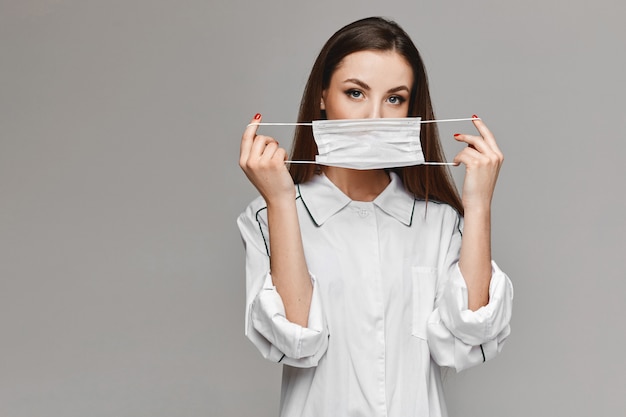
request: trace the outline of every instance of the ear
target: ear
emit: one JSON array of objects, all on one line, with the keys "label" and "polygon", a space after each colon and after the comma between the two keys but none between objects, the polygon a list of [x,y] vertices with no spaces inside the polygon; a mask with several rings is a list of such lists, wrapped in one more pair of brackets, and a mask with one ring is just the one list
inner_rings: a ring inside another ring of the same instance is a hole
[{"label": "ear", "polygon": [[322,93],[322,96],[320,100],[320,110],[324,111],[326,110],[325,107],[324,98],[326,94],[326,90],[325,89]]}]

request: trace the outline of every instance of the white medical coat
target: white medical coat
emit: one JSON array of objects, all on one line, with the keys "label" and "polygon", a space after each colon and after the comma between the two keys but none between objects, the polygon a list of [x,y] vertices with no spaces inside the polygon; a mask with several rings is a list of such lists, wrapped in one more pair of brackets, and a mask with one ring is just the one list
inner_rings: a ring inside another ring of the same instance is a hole
[{"label": "white medical coat", "polygon": [[324,175],[316,175],[311,181],[297,186],[297,206],[306,261],[314,286],[307,328],[287,321],[281,298],[272,283],[269,265],[269,240],[265,202],[260,198],[254,200],[237,220],[246,249],[246,335],[267,359],[284,365],[280,415],[286,417],[375,417],[433,417],[446,416],[441,379],[441,367],[450,367],[458,371],[491,359],[499,352],[510,330],[513,290],[510,280],[493,261],[489,304],[472,313],[467,307],[467,288],[458,266],[462,234],[462,218],[448,205],[418,200],[406,191],[398,177],[391,172],[391,182],[373,202],[352,201]]}]

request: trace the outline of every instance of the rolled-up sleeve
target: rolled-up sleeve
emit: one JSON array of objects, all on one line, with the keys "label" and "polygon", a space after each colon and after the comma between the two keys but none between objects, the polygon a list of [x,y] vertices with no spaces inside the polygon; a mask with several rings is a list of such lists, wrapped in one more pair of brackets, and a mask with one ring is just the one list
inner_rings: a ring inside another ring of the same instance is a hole
[{"label": "rolled-up sleeve", "polygon": [[496,356],[501,350],[504,343],[510,332],[510,321],[512,312],[513,290],[512,283],[505,273],[492,260],[492,274],[489,290],[489,303],[474,312],[468,308],[467,286],[457,263],[451,270],[451,274],[444,287],[438,305],[429,318],[428,325],[428,341],[433,359],[441,366],[453,368],[459,371],[489,360]]},{"label": "rolled-up sleeve", "polygon": [[250,307],[251,324],[248,328],[248,336],[257,346],[266,358],[295,366],[304,367],[316,366],[327,347],[328,336],[324,322],[319,294],[312,276],[313,291],[307,327],[303,327],[287,320],[282,300],[272,283],[270,274],[267,274],[264,285]]},{"label": "rolled-up sleeve", "polygon": [[435,308],[428,318],[427,335],[431,356],[437,364],[460,371],[494,358],[501,350],[505,341],[510,333],[510,321],[512,313],[513,293],[513,286],[507,275],[492,261],[492,272],[489,289],[489,303],[474,312],[468,308],[468,289],[458,264],[462,240],[463,220],[456,212],[450,212],[444,221],[444,229],[449,230],[449,239],[441,239],[439,271]]},{"label": "rolled-up sleeve", "polygon": [[287,320],[283,302],[271,280],[267,229],[264,220],[253,202],[244,213],[240,215],[237,221],[246,251],[246,303],[245,334],[265,358],[271,361],[298,367],[315,367],[328,347],[328,333],[318,287],[315,282],[315,278],[311,276],[313,291],[307,327],[303,327]]}]

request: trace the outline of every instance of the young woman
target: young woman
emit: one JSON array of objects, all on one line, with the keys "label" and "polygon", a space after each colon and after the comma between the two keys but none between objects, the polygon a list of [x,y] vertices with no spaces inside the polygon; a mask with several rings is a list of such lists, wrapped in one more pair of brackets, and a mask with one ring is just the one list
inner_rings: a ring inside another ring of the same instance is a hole
[{"label": "young woman", "polygon": [[[262,118],[258,113],[243,133],[239,164],[260,195],[237,220],[246,248],[247,301],[246,334],[267,359],[284,365],[280,416],[384,416],[395,417],[447,415],[442,393],[441,368],[464,369],[495,357],[508,335],[513,293],[509,279],[490,258],[490,203],[503,157],[492,134],[478,117],[473,121],[479,135],[457,134],[454,138],[469,145],[453,159],[465,166],[466,174],[460,199],[445,167],[420,165],[396,168],[361,170],[311,164],[286,165],[287,155],[274,138],[256,134]],[[380,18],[369,18],[352,23],[334,34],[319,53],[304,91],[298,121],[397,118],[421,116],[423,120],[434,120],[425,70],[415,45],[396,23]],[[298,126],[291,159],[314,161],[317,150],[310,126]],[[444,161],[434,124],[422,124],[421,141],[426,161]]]}]

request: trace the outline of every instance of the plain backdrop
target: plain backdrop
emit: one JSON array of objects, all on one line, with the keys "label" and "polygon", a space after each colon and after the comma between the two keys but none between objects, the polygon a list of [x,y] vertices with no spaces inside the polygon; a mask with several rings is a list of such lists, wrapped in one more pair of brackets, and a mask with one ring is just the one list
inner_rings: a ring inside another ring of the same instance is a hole
[{"label": "plain backdrop", "polygon": [[[243,247],[234,220],[256,193],[237,165],[239,142],[244,127],[257,111],[273,122],[295,121],[302,89],[318,50],[333,32],[357,18],[380,15],[396,19],[414,39],[426,63],[438,118],[481,116],[495,134],[506,157],[494,199],[493,256],[513,280],[516,292],[512,334],[502,354],[491,362],[445,379],[451,416],[616,416],[626,409],[624,294],[626,290],[624,166],[626,119],[625,3],[619,0],[338,1],[64,0],[0,0],[0,415],[4,417],[199,416],[277,416],[281,366],[265,362],[243,335],[244,307]],[[441,126],[449,160],[460,149],[451,136],[455,131],[472,132],[472,125]],[[291,130],[268,131],[288,147]],[[455,178],[462,182],[463,168],[454,168]]]}]

